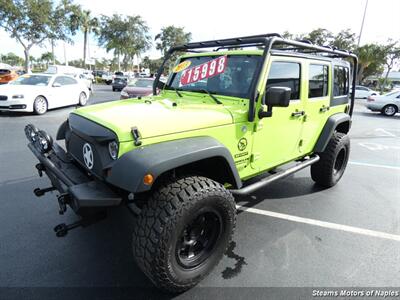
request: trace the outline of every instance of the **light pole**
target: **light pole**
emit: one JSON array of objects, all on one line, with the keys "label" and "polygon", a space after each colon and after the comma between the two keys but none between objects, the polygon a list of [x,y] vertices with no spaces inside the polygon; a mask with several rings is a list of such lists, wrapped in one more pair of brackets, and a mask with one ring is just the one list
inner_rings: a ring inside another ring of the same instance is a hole
[{"label": "light pole", "polygon": [[368,1],[370,0],[366,0],[366,2],[363,16],[360,32],[358,39],[358,42],[357,47],[361,46],[360,45],[361,38],[364,25],[366,14],[368,5]]}]

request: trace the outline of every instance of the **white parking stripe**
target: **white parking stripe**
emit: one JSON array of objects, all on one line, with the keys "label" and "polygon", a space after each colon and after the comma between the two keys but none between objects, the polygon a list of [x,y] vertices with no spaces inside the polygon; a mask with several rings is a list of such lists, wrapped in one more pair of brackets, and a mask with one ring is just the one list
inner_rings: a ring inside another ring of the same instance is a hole
[{"label": "white parking stripe", "polygon": [[379,164],[375,164],[359,162],[350,161],[347,163],[354,165],[365,166],[370,167],[383,168],[396,170],[400,170],[400,167],[395,166],[383,165]]},{"label": "white parking stripe", "polygon": [[396,241],[400,241],[400,235],[390,234],[388,233],[371,230],[350,226],[333,223],[306,218],[275,212],[253,208],[237,205],[237,209],[245,212],[277,218],[294,222],[306,224],[331,229],[363,235],[373,237],[391,240]]}]

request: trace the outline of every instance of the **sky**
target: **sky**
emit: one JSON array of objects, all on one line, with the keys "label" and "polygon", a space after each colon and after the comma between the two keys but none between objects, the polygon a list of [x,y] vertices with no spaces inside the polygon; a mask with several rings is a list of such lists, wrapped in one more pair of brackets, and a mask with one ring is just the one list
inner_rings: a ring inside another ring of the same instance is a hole
[{"label": "sky", "polygon": [[[277,1],[265,0],[258,1],[254,0],[239,1],[217,0],[185,1],[171,0],[167,1],[119,0],[108,1],[100,0],[74,0],[85,9],[91,10],[93,15],[111,15],[115,13],[127,15],[140,15],[147,23],[150,28],[150,34],[154,37],[162,27],[171,25],[183,27],[192,34],[192,41],[197,41],[258,34],[273,32],[281,33],[288,31],[295,34],[300,33],[305,33],[317,28],[325,28],[335,33],[348,28],[359,35],[366,0],[281,0]],[[361,44],[378,42],[383,43],[389,39],[400,40],[400,0],[369,0],[365,22],[361,40]],[[23,58],[23,49],[16,41],[10,38],[6,32],[0,30],[0,53],[14,52]],[[68,60],[78,59],[83,57],[83,38],[81,33],[73,37],[75,44],[65,46]],[[112,58],[112,53],[107,53],[102,49],[98,47],[96,39],[91,36],[89,45],[90,57],[100,58],[105,57]],[[38,58],[43,52],[52,51],[49,44],[42,47],[33,47],[30,54]],[[58,42],[55,52],[58,61],[64,62],[64,42]],[[160,52],[155,49],[155,42],[153,49],[143,55],[148,55],[152,58],[157,58],[161,56]]]}]

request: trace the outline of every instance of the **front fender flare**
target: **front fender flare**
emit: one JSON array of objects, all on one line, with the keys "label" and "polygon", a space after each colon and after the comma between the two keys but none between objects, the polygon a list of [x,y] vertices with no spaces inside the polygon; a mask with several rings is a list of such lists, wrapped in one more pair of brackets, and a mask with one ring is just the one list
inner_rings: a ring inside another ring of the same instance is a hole
[{"label": "front fender flare", "polygon": [[162,174],[170,170],[209,158],[214,158],[216,157],[224,159],[232,172],[233,181],[232,185],[236,188],[240,188],[242,183],[230,151],[225,146],[215,139],[210,137],[195,137],[154,144],[138,148],[122,155],[111,167],[111,174],[107,177],[106,181],[115,186],[131,192],[142,192],[150,190],[151,186],[143,184],[143,177],[147,174],[151,174],[155,179]]}]

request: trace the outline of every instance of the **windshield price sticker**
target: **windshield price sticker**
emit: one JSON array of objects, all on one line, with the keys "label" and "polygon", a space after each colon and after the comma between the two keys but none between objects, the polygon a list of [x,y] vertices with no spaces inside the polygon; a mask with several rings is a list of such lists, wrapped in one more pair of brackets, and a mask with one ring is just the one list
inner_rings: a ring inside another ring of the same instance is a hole
[{"label": "windshield price sticker", "polygon": [[186,85],[200,81],[204,79],[208,78],[224,73],[227,63],[227,56],[222,56],[192,68],[183,71],[180,81],[180,85]]}]

